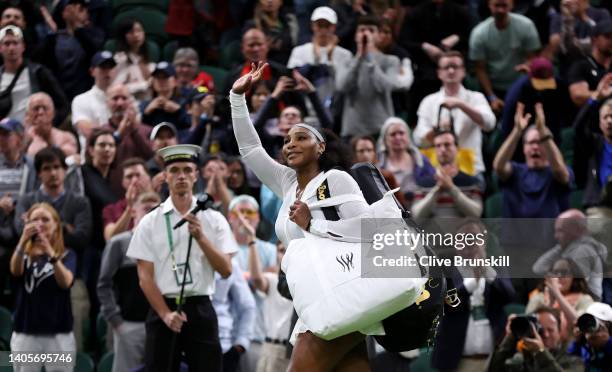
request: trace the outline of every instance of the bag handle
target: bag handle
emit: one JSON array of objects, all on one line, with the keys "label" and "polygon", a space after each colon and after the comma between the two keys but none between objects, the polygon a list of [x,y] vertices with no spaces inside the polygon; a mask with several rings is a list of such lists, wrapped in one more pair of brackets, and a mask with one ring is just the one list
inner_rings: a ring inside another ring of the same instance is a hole
[{"label": "bag handle", "polygon": [[16,72],[12,80],[7,88],[2,92],[0,94],[5,95],[11,93],[21,73],[27,65],[23,62]]}]

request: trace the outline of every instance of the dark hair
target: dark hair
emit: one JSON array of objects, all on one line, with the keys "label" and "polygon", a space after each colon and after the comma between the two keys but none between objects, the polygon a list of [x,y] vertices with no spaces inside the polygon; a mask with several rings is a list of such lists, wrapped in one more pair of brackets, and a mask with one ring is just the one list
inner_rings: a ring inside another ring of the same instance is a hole
[{"label": "dark hair", "polygon": [[272,81],[268,80],[259,80],[259,81],[252,85],[251,89],[247,92],[246,93],[246,101],[250,112],[253,112],[254,110],[251,104],[251,99],[254,94],[258,89],[261,86],[265,87],[268,91],[270,95],[273,92],[274,88],[272,84]]},{"label": "dark hair", "polygon": [[376,141],[372,136],[368,135],[360,135],[362,136],[357,136],[352,138],[350,142],[351,157],[355,160],[357,155],[356,148],[359,141],[368,141],[372,143],[374,147],[374,152],[376,155]]},{"label": "dark hair", "polygon": [[[117,43],[117,48],[115,49],[119,52],[129,52],[130,48],[127,42],[126,36],[133,28],[136,23],[140,24],[144,28],[143,24],[135,18],[127,18],[118,23],[115,30],[115,39]],[[144,62],[149,62],[149,53],[145,35],[145,41],[138,51],[138,53]]]},{"label": "dark hair", "polygon": [[102,128],[96,128],[94,129],[93,129],[92,133],[88,140],[87,145],[89,147],[94,147],[97,140],[100,136],[107,135],[113,136],[114,139],[113,133],[110,129]]},{"label": "dark hair", "polygon": [[462,53],[458,51],[452,50],[451,51],[447,51],[442,53],[438,58],[437,62],[439,63],[439,61],[443,58],[459,58],[461,59],[463,63],[465,63],[465,59]]},{"label": "dark hair", "polygon": [[[574,261],[568,258],[560,258],[555,261],[551,267],[551,270],[558,261],[564,261],[568,263],[572,277],[572,281],[570,285],[569,292],[572,293],[580,293],[590,295],[594,300],[598,300],[598,296],[597,296],[591,291],[585,278],[580,276],[585,275]],[[542,292],[544,291],[544,282],[543,280],[537,288]]]},{"label": "dark hair", "polygon": [[344,170],[349,170],[352,164],[351,153],[347,147],[335,133],[328,129],[322,129],[321,132],[326,142],[325,150],[319,159],[319,166],[321,170],[326,171],[335,168],[340,168]]},{"label": "dark hair", "polygon": [[454,142],[455,146],[458,146],[458,139],[454,131],[445,129],[440,129],[436,126],[433,131],[433,135],[432,142],[438,137],[442,135],[449,134],[453,137]]},{"label": "dark hair", "polygon": [[67,166],[65,162],[65,155],[62,150],[58,148],[53,146],[49,146],[37,152],[34,158],[34,164],[36,172],[39,173],[44,163],[51,163],[57,160],[64,169],[67,169]]},{"label": "dark hair", "polygon": [[279,113],[279,117],[285,109],[290,108],[294,108],[299,111],[300,116],[300,120],[303,120],[305,116],[305,112],[298,106],[293,104],[292,105],[288,105],[282,108]]},{"label": "dark hair", "polygon": [[561,330],[561,313],[558,309],[543,305],[538,307],[533,311],[533,314],[549,313],[550,314],[554,317],[557,323],[557,326],[558,330]]},{"label": "dark hair", "polygon": [[[239,164],[241,170],[244,176],[244,180],[243,184],[238,187],[237,189],[233,189],[235,195],[251,194],[251,191],[248,185],[246,171],[245,167],[242,161],[240,156],[233,156],[227,158],[225,162],[228,167],[232,164],[236,163]],[[228,185],[229,188],[229,182]]]},{"label": "dark hair", "polygon": [[142,158],[138,157],[132,157],[125,160],[121,163],[121,168],[123,173],[127,168],[132,167],[140,164],[148,175],[148,170],[146,164],[146,163]]},{"label": "dark hair", "polygon": [[381,26],[381,22],[379,18],[373,15],[363,15],[358,18],[357,23],[357,27],[361,25],[375,26],[378,28],[382,27]]},{"label": "dark hair", "polygon": [[201,170],[203,168],[210,162],[213,161],[219,161],[223,162],[227,164],[226,158],[225,154],[221,153],[216,153],[218,154],[214,154],[206,156],[203,160],[199,166]]}]

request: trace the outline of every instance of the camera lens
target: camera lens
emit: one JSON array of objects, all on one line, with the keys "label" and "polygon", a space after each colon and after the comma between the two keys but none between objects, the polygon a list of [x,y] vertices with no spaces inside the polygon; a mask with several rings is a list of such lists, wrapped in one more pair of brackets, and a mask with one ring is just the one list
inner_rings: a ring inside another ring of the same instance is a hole
[{"label": "camera lens", "polygon": [[584,333],[591,333],[596,331],[598,327],[597,320],[593,315],[589,314],[584,314],[579,317],[577,321],[577,325],[581,332]]}]

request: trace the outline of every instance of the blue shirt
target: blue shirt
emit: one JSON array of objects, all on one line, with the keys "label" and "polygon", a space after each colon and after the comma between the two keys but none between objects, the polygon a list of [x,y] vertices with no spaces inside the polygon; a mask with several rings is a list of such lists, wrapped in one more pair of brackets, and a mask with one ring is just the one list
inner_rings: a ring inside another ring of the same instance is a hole
[{"label": "blue shirt", "polygon": [[[49,257],[45,255],[30,258],[26,255],[24,259],[24,273],[19,279],[16,304],[14,331],[31,335],[49,335],[73,332],[73,319],[71,309],[70,288],[64,289],[60,288],[55,278],[53,265],[48,262]],[[76,270],[76,254],[71,250],[67,249],[61,263],[74,274]]]},{"label": "blue shirt", "polygon": [[612,366],[612,337],[610,337],[602,349],[595,351],[586,344],[580,344],[575,341],[571,344],[568,350],[568,353],[580,356],[584,363],[585,371],[590,372],[600,372],[609,371]]},{"label": "blue shirt", "polygon": [[512,168],[512,174],[507,180],[500,182],[503,193],[503,202],[502,217],[507,218],[556,218],[563,211],[569,208],[569,202],[570,186],[574,181],[574,175],[571,169],[567,168],[570,176],[569,184],[563,184],[554,179],[551,168],[549,167],[538,169],[529,169],[526,164],[522,163],[511,162]]},{"label": "blue shirt", "polygon": [[599,173],[600,181],[601,186],[604,186],[607,182],[608,178],[612,173],[612,144],[610,144],[606,141],[604,141],[604,148],[601,154],[600,163]]}]

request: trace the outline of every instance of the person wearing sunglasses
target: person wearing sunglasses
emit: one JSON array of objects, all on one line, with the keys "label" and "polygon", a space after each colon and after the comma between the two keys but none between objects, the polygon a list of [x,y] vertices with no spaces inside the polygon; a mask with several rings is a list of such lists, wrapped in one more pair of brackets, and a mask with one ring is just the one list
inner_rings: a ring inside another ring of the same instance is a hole
[{"label": "person wearing sunglasses", "polygon": [[572,338],[572,328],[580,313],[584,312],[590,304],[594,302],[595,295],[591,292],[582,272],[580,268],[573,260],[561,258],[556,261],[553,265],[547,276],[534,291],[527,305],[526,312],[529,313],[541,306],[548,306],[559,309],[561,313],[560,335],[562,342],[569,342]]}]

